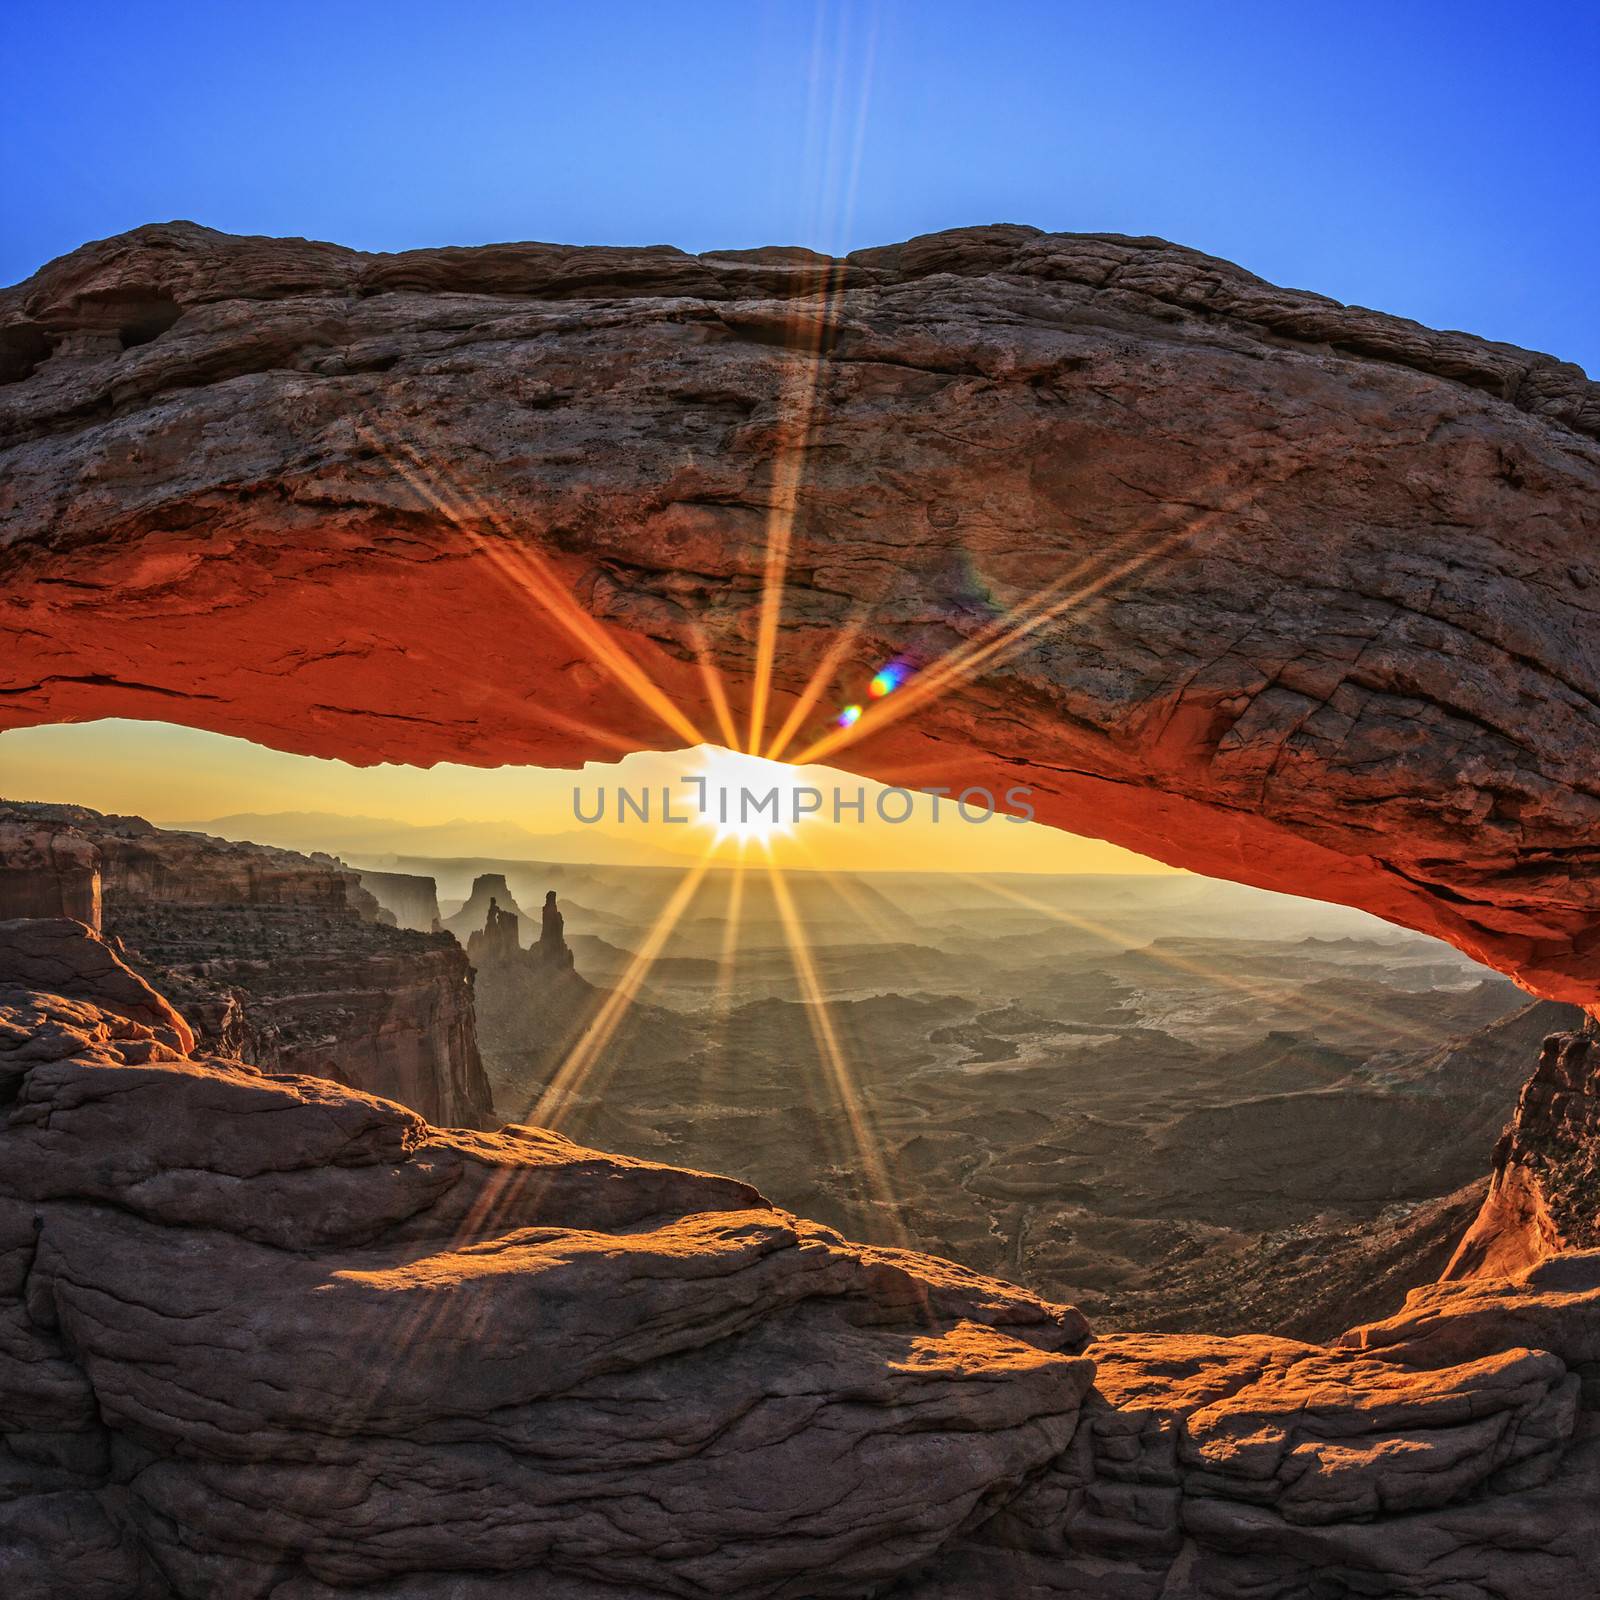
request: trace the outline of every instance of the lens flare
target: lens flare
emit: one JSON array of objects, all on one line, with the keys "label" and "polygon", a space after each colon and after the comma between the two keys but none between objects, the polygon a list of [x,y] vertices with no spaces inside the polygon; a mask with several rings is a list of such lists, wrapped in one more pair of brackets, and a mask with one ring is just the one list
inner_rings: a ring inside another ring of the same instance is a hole
[{"label": "lens flare", "polygon": [[837,725],[842,728],[849,728],[857,722],[863,713],[863,707],[859,704],[850,704],[843,708],[836,719]]},{"label": "lens flare", "polygon": [[905,664],[897,661],[891,661],[874,676],[869,685],[868,692],[871,697],[880,699],[890,694],[904,682],[909,670]]}]

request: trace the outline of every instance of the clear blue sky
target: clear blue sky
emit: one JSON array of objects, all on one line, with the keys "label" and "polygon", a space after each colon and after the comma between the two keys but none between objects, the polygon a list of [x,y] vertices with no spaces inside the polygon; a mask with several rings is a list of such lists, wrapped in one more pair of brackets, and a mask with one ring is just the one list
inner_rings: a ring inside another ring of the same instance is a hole
[{"label": "clear blue sky", "polygon": [[912,3],[459,3],[120,3],[8,0],[0,10],[0,54],[11,62],[1,103],[0,282],[15,281],[76,244],[148,221],[187,217],[228,231],[311,235],[374,250],[516,238],[718,246],[797,241],[834,251],[977,221],[1022,221],[1053,229],[1159,234],[1236,260],[1267,278],[1556,353],[1599,371],[1600,5],[1393,0],[1383,3]]}]

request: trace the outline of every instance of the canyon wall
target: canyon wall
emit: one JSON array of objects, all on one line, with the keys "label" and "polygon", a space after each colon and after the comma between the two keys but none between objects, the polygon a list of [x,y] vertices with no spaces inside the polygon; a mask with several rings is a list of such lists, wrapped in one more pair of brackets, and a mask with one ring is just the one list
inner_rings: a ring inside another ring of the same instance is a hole
[{"label": "canyon wall", "polygon": [[1443,1275],[1446,1281],[1505,1275],[1559,1253],[1600,1247],[1600,1038],[1588,1031],[1561,1031],[1545,1038],[1536,1070],[1523,1089],[1513,1118],[1494,1149],[1490,1189],[1474,1222],[1458,1246]]},{"label": "canyon wall", "polygon": [[70,828],[61,828],[46,820],[7,815],[7,803],[0,799],[0,914],[11,916],[74,918],[99,931],[102,919],[101,854],[94,844]]},{"label": "canyon wall", "polygon": [[453,938],[384,926],[378,903],[350,869],[331,858],[156,828],[139,818],[106,816],[83,807],[12,803],[0,808],[0,846],[15,872],[0,879],[0,915],[63,914],[31,889],[13,899],[8,886],[30,871],[38,849],[17,843],[46,834],[57,841],[52,859],[94,860],[99,875],[103,927],[137,969],[172,997],[206,1046],[276,1070],[325,1076],[395,1099],[446,1125],[480,1126],[493,1121],[492,1099],[478,1050],[470,966]]},{"label": "canyon wall", "polygon": [[[891,782],[1030,789],[1037,816],[1209,874],[1350,904],[1445,938],[1546,996],[1589,1004],[1600,988],[1600,389],[1562,361],[1268,285],[1231,264],[1154,239],[968,228],[831,259],[784,249],[704,253],[525,244],[370,255],[303,240],[245,239],[173,222],[85,246],[0,295],[0,727],[108,715],[160,717],[351,761],[573,764],[719,736],[716,670],[736,726],[797,724],[790,747]],[[891,657],[912,676],[846,734],[831,719]]]},{"label": "canyon wall", "polygon": [[361,869],[358,874],[360,883],[395,919],[398,926],[424,932],[436,931],[440,923],[440,912],[434,878],[419,875]]}]

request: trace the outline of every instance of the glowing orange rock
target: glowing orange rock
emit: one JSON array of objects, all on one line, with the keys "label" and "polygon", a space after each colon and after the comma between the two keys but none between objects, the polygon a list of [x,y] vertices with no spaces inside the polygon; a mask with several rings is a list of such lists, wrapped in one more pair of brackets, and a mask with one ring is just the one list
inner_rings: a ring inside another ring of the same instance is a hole
[{"label": "glowing orange rock", "polygon": [[[520,245],[368,256],[320,243],[236,238],[172,223],[84,247],[0,296],[1,721],[6,725],[105,715],[161,717],[352,760],[573,763],[715,727],[702,657],[719,671],[741,727],[776,623],[767,726],[775,730],[817,671],[826,679],[795,740],[812,743],[887,659],[916,669],[904,687],[872,703],[827,759],[887,780],[1033,786],[1038,817],[1208,873],[1355,905],[1446,938],[1548,995],[1591,1003],[1600,989],[1600,397],[1574,366],[1272,286],[1226,263],[1158,241],[994,228],[953,231],[828,262],[794,250],[706,254]],[[776,616],[760,600],[780,571],[785,582]]]}]

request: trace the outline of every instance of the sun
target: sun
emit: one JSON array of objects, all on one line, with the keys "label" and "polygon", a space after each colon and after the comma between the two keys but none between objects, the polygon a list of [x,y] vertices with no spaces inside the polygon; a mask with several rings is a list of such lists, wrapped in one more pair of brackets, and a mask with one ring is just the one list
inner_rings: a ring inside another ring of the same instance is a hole
[{"label": "sun", "polygon": [[797,770],[785,763],[716,746],[700,747],[701,763],[688,779],[695,787],[700,821],[715,830],[714,845],[729,840],[766,844],[777,836],[791,834],[814,806],[810,799],[818,793],[803,782]]}]

